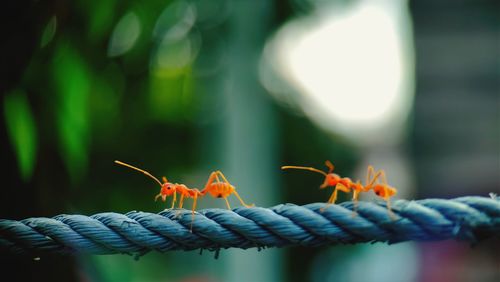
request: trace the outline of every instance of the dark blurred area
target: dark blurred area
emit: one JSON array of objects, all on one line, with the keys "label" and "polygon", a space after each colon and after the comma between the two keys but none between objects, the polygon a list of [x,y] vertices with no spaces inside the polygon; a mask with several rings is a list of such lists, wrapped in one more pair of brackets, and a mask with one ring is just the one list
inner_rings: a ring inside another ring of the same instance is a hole
[{"label": "dark blurred area", "polygon": [[[1,13],[0,75],[2,180],[0,218],[51,217],[62,213],[90,215],[105,211],[124,212],[135,210],[157,212],[167,207],[167,203],[153,201],[159,187],[141,174],[113,164],[116,159],[134,164],[158,177],[165,175],[172,181],[201,188],[211,171],[221,169],[246,201],[264,207],[285,203],[303,204],[326,201],[332,190],[318,190],[323,179],[312,173],[280,170],[281,165],[305,165],[324,169],[324,160],[331,159],[340,175],[363,180],[368,163],[386,171],[390,182],[399,189],[397,197],[410,200],[434,197],[447,198],[500,192],[500,2],[491,0],[430,1],[352,0],[202,1],[75,1],[21,1],[4,4]],[[210,252],[151,253],[136,261],[127,255],[58,257],[48,255],[35,259],[1,252],[2,277],[17,281],[450,281],[500,281],[499,240],[490,240],[471,246],[457,242],[383,244],[262,250],[223,250],[217,261]],[[223,201],[207,198],[200,201],[199,208],[225,208]],[[340,194],[340,201],[348,200],[351,195]],[[362,200],[377,201],[373,196],[363,196]],[[239,203],[231,198],[233,207]]]},{"label": "dark blurred area", "polygon": [[491,192],[500,193],[500,167],[499,150],[500,138],[499,83],[500,67],[499,45],[500,3],[493,1],[454,1],[444,4],[436,4],[431,1],[414,1],[411,6],[414,24],[417,62],[416,91],[412,143],[415,159],[419,192],[423,196],[445,197],[462,195],[472,192],[485,195]]}]

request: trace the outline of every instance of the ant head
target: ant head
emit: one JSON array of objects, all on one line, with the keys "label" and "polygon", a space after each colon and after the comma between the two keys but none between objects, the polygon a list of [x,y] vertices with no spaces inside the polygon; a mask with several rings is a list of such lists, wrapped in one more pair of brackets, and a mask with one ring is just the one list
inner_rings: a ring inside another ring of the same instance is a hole
[{"label": "ant head", "polygon": [[175,185],[167,182],[168,183],[164,183],[161,188],[160,193],[163,202],[164,201],[166,200],[166,197],[171,196],[174,192],[175,194]]}]

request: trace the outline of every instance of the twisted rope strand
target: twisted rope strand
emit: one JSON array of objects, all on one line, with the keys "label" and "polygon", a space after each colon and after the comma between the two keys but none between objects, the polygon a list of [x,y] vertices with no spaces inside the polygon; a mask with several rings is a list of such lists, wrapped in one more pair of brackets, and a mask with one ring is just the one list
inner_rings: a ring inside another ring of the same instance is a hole
[{"label": "twisted rope strand", "polygon": [[[134,211],[124,214],[110,212],[96,214],[89,217],[81,215],[59,215],[52,218],[30,218],[19,221],[0,219],[0,249],[16,253],[38,254],[43,253],[67,253],[112,254],[117,253],[142,254],[152,250],[160,251],[205,249],[216,250],[223,248],[281,247],[294,245],[307,246],[317,246],[333,244],[348,244],[368,242],[432,241],[450,239],[474,242],[490,237],[498,237],[500,233],[500,197],[463,197],[449,200],[429,199],[414,201],[398,200],[393,203],[393,210],[395,217],[391,217],[384,203],[358,202],[356,209],[353,202],[346,202],[339,205],[331,205],[323,212],[324,203],[316,203],[300,206],[289,204],[278,205],[267,209],[259,207],[248,208],[240,207],[233,210],[215,209],[207,209],[197,212],[192,223],[191,211],[182,209],[166,210],[157,214]],[[190,233],[191,222],[193,227]]]}]

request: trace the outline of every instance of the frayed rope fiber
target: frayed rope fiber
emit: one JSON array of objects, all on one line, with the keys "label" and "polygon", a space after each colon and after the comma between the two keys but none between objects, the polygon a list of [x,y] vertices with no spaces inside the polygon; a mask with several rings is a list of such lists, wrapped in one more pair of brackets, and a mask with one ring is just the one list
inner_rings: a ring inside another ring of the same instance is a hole
[{"label": "frayed rope fiber", "polygon": [[388,212],[384,203],[358,202],[355,208],[353,202],[346,202],[336,205],[331,205],[322,212],[325,203],[315,203],[302,206],[291,204],[283,204],[268,208],[255,207],[251,208],[238,207],[232,210],[218,209],[208,209],[197,211],[192,224],[191,211],[182,209],[166,210],[157,214],[153,213],[134,211],[123,214],[109,212],[96,214],[91,216],[77,215],[59,215],[52,218],[30,218],[19,221],[0,219],[0,250],[24,254],[63,253],[111,254],[119,253],[142,254],[152,250],[163,252],[174,250],[192,250],[199,249],[218,250],[222,248],[255,248],[298,246],[312,247],[326,245],[374,242],[431,241],[453,239],[474,243],[489,237],[500,237],[500,198],[494,196],[490,198],[484,197],[462,197],[449,200],[437,199],[428,199],[413,201],[397,200],[392,203],[393,216]]}]

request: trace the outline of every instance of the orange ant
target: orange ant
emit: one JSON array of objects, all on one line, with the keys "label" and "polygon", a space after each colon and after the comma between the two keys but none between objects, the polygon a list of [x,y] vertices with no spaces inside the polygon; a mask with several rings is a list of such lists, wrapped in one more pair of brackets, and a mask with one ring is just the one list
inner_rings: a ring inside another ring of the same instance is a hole
[{"label": "orange ant", "polygon": [[[388,185],[384,170],[380,170],[375,174],[373,166],[369,166],[368,171],[368,175],[371,173],[375,176],[370,183],[365,188],[366,192],[372,189],[376,195],[386,201],[386,205],[391,215],[391,216],[395,217],[394,216],[391,209],[390,197],[394,196],[397,192],[396,188]],[[383,179],[380,184],[380,178]],[[377,180],[377,183],[374,182]],[[367,180],[368,178],[369,176],[367,176]]]},{"label": "orange ant", "polygon": [[328,159],[325,163],[329,170],[326,172],[320,170],[312,167],[292,166],[282,166],[281,169],[294,169],[307,170],[319,173],[325,176],[325,179],[323,183],[320,187],[320,190],[330,186],[335,188],[332,194],[327,202],[329,204],[333,204],[336,202],[338,190],[349,193],[352,188],[354,191],[353,201],[357,200],[359,192],[363,191],[363,187],[360,182],[355,183],[349,178],[346,177],[342,178],[337,174],[333,173],[334,166]]},{"label": "orange ant", "polygon": [[[334,191],[328,200],[327,205],[334,204],[337,198],[337,194],[338,190],[348,193],[352,190],[353,192],[353,196],[352,200],[355,206],[356,207],[360,192],[367,192],[371,189],[373,189],[377,196],[382,197],[387,203],[388,210],[391,212],[390,201],[389,202],[390,197],[396,194],[396,189],[388,185],[385,177],[385,173],[382,169],[375,173],[373,166],[369,165],[368,168],[366,180],[366,186],[363,186],[360,181],[354,182],[349,178],[346,177],[342,178],[333,172],[335,166],[328,160],[324,163],[329,169],[328,173],[325,172],[312,167],[292,166],[283,166],[282,169],[296,169],[307,170],[319,173],[325,176],[325,179],[323,183],[319,188],[322,189],[330,186],[335,187]],[[379,182],[375,183],[379,177],[383,177],[382,183]],[[322,211],[326,208],[325,206]]]},{"label": "orange ant", "polygon": [[183,184],[174,183],[170,183],[165,176],[162,177],[163,183],[161,182],[155,177],[146,171],[125,163],[120,161],[115,160],[115,163],[135,170],[140,172],[151,178],[157,182],[161,187],[160,193],[155,196],[155,202],[161,197],[162,201],[165,202],[167,197],[172,195],[173,196],[171,208],[172,210],[174,208],[176,200],[176,193],[180,194],[179,206],[178,207],[182,209],[184,198],[193,198],[192,215],[191,230],[192,228],[192,223],[194,220],[194,212],[196,208],[197,200],[198,197],[203,195],[199,190],[195,188],[191,189]]},{"label": "orange ant", "polygon": [[[231,209],[229,202],[227,198],[232,194],[236,196],[243,206],[248,208],[254,206],[254,204],[248,205],[245,203],[236,191],[235,187],[228,181],[221,171],[213,171],[210,175],[204,189],[201,191],[201,195],[205,196],[208,192],[213,198],[224,198],[227,207],[230,211]],[[221,177],[223,181],[220,181],[219,176]]]},{"label": "orange ant", "polygon": [[[380,170],[376,173],[373,166],[369,165],[367,171],[366,182],[366,186],[363,187],[360,181],[353,183],[351,188],[353,191],[353,199],[355,207],[357,202],[359,193],[362,192],[368,192],[369,190],[373,190],[377,196],[381,198],[386,201],[386,205],[389,212],[392,217],[395,215],[392,212],[390,202],[390,197],[394,196],[397,192],[396,188],[388,185],[387,182],[384,170]],[[382,183],[380,183],[380,178],[382,178]]]}]

